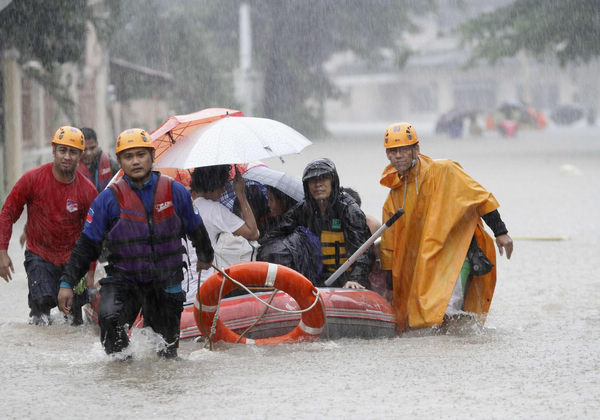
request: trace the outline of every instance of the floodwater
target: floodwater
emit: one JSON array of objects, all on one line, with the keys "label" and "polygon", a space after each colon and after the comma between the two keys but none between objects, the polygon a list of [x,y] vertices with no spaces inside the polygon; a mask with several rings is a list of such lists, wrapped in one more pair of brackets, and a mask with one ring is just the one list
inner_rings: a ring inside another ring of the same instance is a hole
[{"label": "floodwater", "polygon": [[[55,311],[55,323],[48,328],[27,325],[27,290],[22,251],[14,233],[9,252],[17,271],[11,284],[0,284],[0,382],[0,418],[8,418],[284,418],[554,418],[598,418],[600,414],[600,272],[598,208],[600,204],[600,128],[584,126],[520,132],[515,139],[504,139],[488,132],[484,138],[452,140],[421,131],[421,151],[433,157],[455,159],[501,202],[501,213],[516,244],[512,260],[498,259],[498,285],[484,329],[468,328],[446,334],[412,334],[391,339],[365,340],[350,339],[264,348],[242,345],[221,346],[212,352],[191,340],[181,344],[180,361],[157,360],[154,351],[155,336],[136,330],[132,340],[133,359],[123,362],[111,360],[102,350],[95,326],[69,327]],[[299,176],[304,165],[312,158],[327,156],[337,163],[342,184],[360,191],[365,212],[378,216],[387,191],[378,184],[379,174],[386,163],[381,134],[316,142],[300,155],[288,157],[285,164],[271,162],[273,166]]]}]

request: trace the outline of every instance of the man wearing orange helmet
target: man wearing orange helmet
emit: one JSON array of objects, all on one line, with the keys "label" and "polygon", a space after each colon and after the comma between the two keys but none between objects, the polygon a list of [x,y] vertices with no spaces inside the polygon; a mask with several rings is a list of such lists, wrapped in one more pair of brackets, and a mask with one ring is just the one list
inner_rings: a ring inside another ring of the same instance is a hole
[{"label": "man wearing orange helmet", "polygon": [[441,324],[446,319],[467,314],[477,314],[479,322],[484,322],[493,294],[496,278],[495,262],[496,258],[493,240],[484,230],[481,219],[492,229],[501,255],[505,250],[507,258],[511,258],[513,243],[497,209],[499,205],[495,198],[465,172],[458,163],[448,160],[434,160],[420,153],[417,132],[411,124],[402,122],[389,125],[384,136],[384,146],[390,163],[382,173],[380,184],[389,187],[390,191],[383,208],[383,221],[387,220],[399,208],[404,208],[405,214],[381,236],[381,263],[384,270],[388,270],[388,289],[393,290],[393,303],[397,316],[399,330],[428,327]]},{"label": "man wearing orange helmet", "polygon": [[12,231],[12,226],[20,217],[25,204],[27,208],[25,265],[29,290],[28,301],[30,309],[30,323],[38,325],[47,325],[51,323],[50,311],[57,303],[60,276],[75,243],[82,230],[88,210],[97,193],[92,183],[76,171],[84,146],[84,136],[78,128],[63,126],[57,130],[52,141],[53,162],[42,165],[27,172],[18,180],[8,196],[0,213],[0,276],[8,282],[12,279],[14,268],[7,251]]},{"label": "man wearing orange helmet", "polygon": [[103,242],[108,250],[106,271],[108,276],[100,281],[101,289],[98,313],[101,341],[107,354],[117,353],[129,346],[128,331],[141,309],[144,317],[144,325],[150,327],[164,339],[166,345],[157,353],[166,358],[176,358],[180,331],[180,320],[185,295],[181,286],[184,265],[182,239],[187,234],[196,250],[198,271],[209,268],[213,258],[213,250],[201,217],[194,211],[189,191],[181,184],[152,170],[154,151],[150,135],[143,129],[130,129],[120,133],[116,143],[116,155],[124,174],[122,178],[101,192],[90,208],[83,231],[76,244],[62,276],[58,298],[60,309],[68,313],[72,304],[74,286],[87,265],[99,256]]}]

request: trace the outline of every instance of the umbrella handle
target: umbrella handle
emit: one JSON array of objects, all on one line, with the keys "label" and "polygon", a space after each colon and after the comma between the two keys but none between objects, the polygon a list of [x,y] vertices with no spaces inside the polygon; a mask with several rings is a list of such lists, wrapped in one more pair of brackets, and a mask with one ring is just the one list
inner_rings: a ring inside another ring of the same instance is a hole
[{"label": "umbrella handle", "polygon": [[331,286],[347,269],[351,265],[394,223],[404,214],[404,210],[400,208],[375,232],[371,236],[367,241],[356,250],[354,254],[347,259],[324,283],[327,286]]}]

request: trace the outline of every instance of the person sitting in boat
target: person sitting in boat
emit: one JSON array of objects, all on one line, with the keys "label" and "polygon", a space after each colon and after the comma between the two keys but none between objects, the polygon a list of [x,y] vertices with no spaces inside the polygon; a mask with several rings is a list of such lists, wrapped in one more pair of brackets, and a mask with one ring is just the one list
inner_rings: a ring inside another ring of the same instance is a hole
[{"label": "person sitting in boat", "polygon": [[201,217],[194,211],[189,191],[181,184],[152,170],[154,151],[150,135],[144,130],[135,128],[123,131],[117,139],[115,152],[124,174],[122,178],[101,192],[91,205],[83,230],[77,241],[61,277],[58,301],[61,310],[67,314],[73,303],[73,289],[91,262],[99,257],[104,240],[108,251],[107,277],[100,281],[101,288],[98,315],[101,342],[107,354],[119,353],[129,345],[128,330],[142,310],[145,325],[150,327],[164,339],[166,345],[157,351],[160,357],[176,358],[180,333],[180,321],[185,295],[182,290],[184,249],[181,244],[182,236],[187,235],[195,246],[198,261],[196,270],[208,268],[213,258],[213,250]]},{"label": "person sitting in boat", "polygon": [[267,185],[266,188],[267,194],[268,216],[264,219],[263,223],[259,225],[261,236],[259,242],[272,230],[278,226],[283,215],[298,202],[280,190],[272,186]]},{"label": "person sitting in boat", "polygon": [[387,220],[400,208],[404,208],[404,215],[383,233],[381,243],[381,262],[383,269],[389,271],[387,287],[393,291],[393,304],[396,310],[398,327],[401,331],[407,328],[421,328],[442,324],[445,318],[469,316],[465,313],[477,313],[482,323],[490,305],[496,279],[495,262],[495,250],[492,238],[485,232],[481,219],[493,230],[500,253],[510,258],[513,251],[513,242],[497,209],[499,205],[494,196],[468,175],[458,163],[446,159],[434,160],[420,153],[419,142],[415,128],[409,123],[402,122],[390,125],[385,132],[384,145],[389,164],[383,171],[380,184],[391,189],[383,207],[383,221]]},{"label": "person sitting in boat", "polygon": [[[212,166],[195,168],[192,174],[191,187],[195,207],[201,214],[212,245],[216,249],[219,235],[223,233],[232,233],[243,238],[248,241],[258,240],[259,232],[256,221],[245,192],[245,181],[237,171],[232,185],[240,206],[241,217],[239,217],[218,201],[225,190],[230,175],[230,165],[216,165]],[[197,276],[193,275],[187,288],[186,304],[193,303],[199,286],[215,272],[212,267],[201,271],[199,283]],[[230,266],[229,262],[223,263],[222,259],[214,262]],[[184,280],[184,289],[188,282]],[[240,249],[237,253],[243,253]]]},{"label": "person sitting in boat", "polygon": [[[306,198],[299,202],[284,215],[279,225],[264,238],[264,246],[280,241],[297,232],[297,228],[305,228],[309,236],[314,234],[320,241],[320,250],[319,254],[322,265],[322,272],[317,279],[310,279],[318,287],[323,287],[326,279],[332,274],[369,238],[369,230],[364,214],[354,199],[341,189],[338,174],[333,162],[325,157],[310,162],[304,170],[302,180]],[[335,287],[356,288],[369,288],[368,277],[372,252],[372,246],[331,286]],[[273,262],[269,254],[265,251],[262,256],[264,260]],[[318,263],[318,257],[310,260],[313,265]],[[259,260],[261,254],[259,249]]]}]

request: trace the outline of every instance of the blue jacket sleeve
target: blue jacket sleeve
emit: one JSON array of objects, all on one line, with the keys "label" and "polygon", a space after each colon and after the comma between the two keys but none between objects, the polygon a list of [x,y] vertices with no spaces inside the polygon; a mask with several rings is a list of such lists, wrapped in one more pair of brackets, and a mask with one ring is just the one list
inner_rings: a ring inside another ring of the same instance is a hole
[{"label": "blue jacket sleeve", "polygon": [[200,215],[195,211],[189,191],[181,184],[177,182],[173,182],[173,204],[176,212],[182,222],[184,231],[187,235],[195,248],[198,261],[210,263],[214,260],[214,251],[210,239]]},{"label": "blue jacket sleeve", "polygon": [[202,222],[200,215],[195,211],[190,193],[181,183],[174,181],[172,190],[173,198],[173,204],[176,212],[182,221],[184,232],[189,233],[195,231]]},{"label": "blue jacket sleeve", "polygon": [[108,230],[111,221],[119,217],[119,207],[115,196],[111,189],[107,188],[100,193],[92,203],[88,213],[84,227],[83,232],[90,240],[97,243],[101,243]]}]

